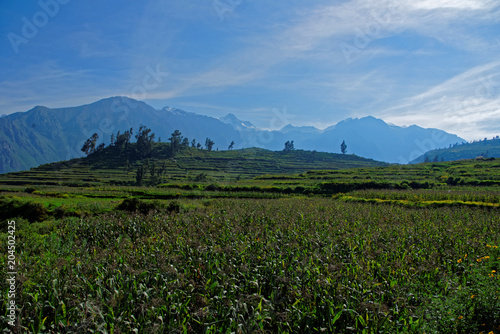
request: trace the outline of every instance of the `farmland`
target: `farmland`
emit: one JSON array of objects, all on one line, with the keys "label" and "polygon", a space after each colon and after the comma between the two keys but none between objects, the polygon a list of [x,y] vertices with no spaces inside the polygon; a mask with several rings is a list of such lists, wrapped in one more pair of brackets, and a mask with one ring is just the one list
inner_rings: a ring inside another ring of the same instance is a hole
[{"label": "farmland", "polygon": [[[254,153],[244,161],[241,152],[191,152],[184,158],[157,160],[155,166],[166,166],[162,181],[140,186],[132,184],[139,162],[130,162],[131,167],[106,166],[101,163],[67,162],[49,165],[30,171],[0,175],[0,263],[3,269],[7,266],[8,221],[15,221],[17,276],[16,284],[17,325],[20,332],[43,333],[97,332],[106,333],[275,333],[443,333],[500,333],[500,214],[500,161],[472,160],[402,166],[388,166],[347,157],[356,168],[343,169],[332,160],[314,164],[316,171],[307,163],[311,153],[297,152],[296,160],[303,159],[303,168],[293,167],[293,151],[289,157]],[[0,281],[3,302],[0,319],[3,328],[7,328],[7,270],[1,270]],[[214,163],[227,158],[225,165]]]}]

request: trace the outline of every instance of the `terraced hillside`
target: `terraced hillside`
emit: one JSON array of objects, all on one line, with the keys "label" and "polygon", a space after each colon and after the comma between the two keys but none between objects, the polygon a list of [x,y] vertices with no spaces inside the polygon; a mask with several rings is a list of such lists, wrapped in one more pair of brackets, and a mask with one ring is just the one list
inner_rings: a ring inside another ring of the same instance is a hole
[{"label": "terraced hillside", "polygon": [[226,182],[238,179],[246,179],[265,174],[286,174],[325,169],[334,170],[362,167],[387,166],[388,164],[352,155],[346,155],[306,151],[277,152],[257,148],[229,151],[210,151],[191,148],[185,148],[173,158],[170,152],[169,144],[156,142],[150,159],[134,160],[124,154],[115,154],[112,150],[106,149],[101,152],[97,152],[86,158],[72,160],[44,165],[27,171],[0,175],[0,184],[13,185],[27,185],[31,184],[73,186],[110,185],[135,185],[137,171],[142,165],[146,169],[145,182],[151,181],[151,177],[154,176],[154,184],[187,180],[208,180],[220,182]]}]

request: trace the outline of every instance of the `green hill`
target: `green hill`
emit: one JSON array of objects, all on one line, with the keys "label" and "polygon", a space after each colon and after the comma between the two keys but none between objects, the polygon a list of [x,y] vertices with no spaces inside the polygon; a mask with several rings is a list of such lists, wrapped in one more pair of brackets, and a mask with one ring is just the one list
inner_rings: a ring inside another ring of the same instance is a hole
[{"label": "green hill", "polygon": [[164,143],[155,143],[150,157],[146,159],[137,159],[133,153],[136,144],[132,143],[126,152],[117,152],[112,146],[89,155],[88,157],[47,164],[25,171],[0,175],[0,184],[11,185],[52,185],[75,186],[114,185],[136,185],[136,176],[140,168],[144,169],[143,185],[156,185],[167,182],[196,181],[228,182],[240,179],[246,179],[265,174],[286,174],[299,173],[311,170],[335,170],[364,167],[385,166],[389,164],[351,155],[334,154],[321,152],[296,150],[287,152],[279,151],[272,151],[256,148],[226,151],[209,151],[186,147],[173,157],[170,148],[170,144]]},{"label": "green hill", "polygon": [[410,162],[412,164],[425,162],[427,157],[427,161],[452,161],[464,159],[473,159],[479,156],[486,157],[484,158],[493,157],[497,158],[500,157],[500,139],[496,138],[491,140],[487,140],[470,143],[460,144],[449,148],[432,150]]}]

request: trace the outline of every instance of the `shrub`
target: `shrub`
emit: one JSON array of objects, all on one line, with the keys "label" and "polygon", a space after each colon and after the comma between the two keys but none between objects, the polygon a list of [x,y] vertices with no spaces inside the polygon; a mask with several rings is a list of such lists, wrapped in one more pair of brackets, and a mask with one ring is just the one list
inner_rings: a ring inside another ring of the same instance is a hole
[{"label": "shrub", "polygon": [[22,207],[23,214],[22,216],[30,221],[30,222],[41,221],[45,220],[48,216],[49,214],[48,210],[42,203],[32,202],[27,202],[29,203],[25,203]]},{"label": "shrub", "polygon": [[25,190],[25,193],[31,194],[35,192],[37,189],[31,186],[29,188],[28,186]]},{"label": "shrub", "polygon": [[139,211],[140,212],[144,214],[146,214],[151,211],[157,209],[157,203],[143,201],[137,198],[130,198],[122,201],[117,207],[118,210],[133,212]]},{"label": "shrub", "polygon": [[207,191],[215,191],[219,190],[219,187],[213,184],[209,184],[211,185],[206,186],[204,190]]},{"label": "shrub", "polygon": [[167,211],[172,212],[174,212],[179,213],[181,206],[179,202],[175,201],[171,201],[167,207]]},{"label": "shrub", "polygon": [[15,200],[11,200],[0,203],[0,213],[2,217],[9,218],[22,217],[32,222],[45,220],[49,216],[49,212],[47,208],[41,203],[35,202],[31,202],[23,203],[20,201]]},{"label": "shrub", "polygon": [[199,182],[205,182],[207,179],[207,174],[205,173],[201,173],[195,176],[194,181]]}]

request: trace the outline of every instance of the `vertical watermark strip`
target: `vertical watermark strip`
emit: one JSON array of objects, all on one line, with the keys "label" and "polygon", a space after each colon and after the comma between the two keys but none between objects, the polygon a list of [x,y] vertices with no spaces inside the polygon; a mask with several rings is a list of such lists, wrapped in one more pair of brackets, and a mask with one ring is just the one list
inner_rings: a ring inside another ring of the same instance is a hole
[{"label": "vertical watermark strip", "polygon": [[8,225],[7,256],[7,278],[6,280],[8,284],[7,307],[7,312],[8,324],[13,327],[15,326],[16,314],[16,278],[17,274],[16,259],[16,253],[15,249],[16,243],[16,222],[12,220],[13,221],[8,221]]}]

